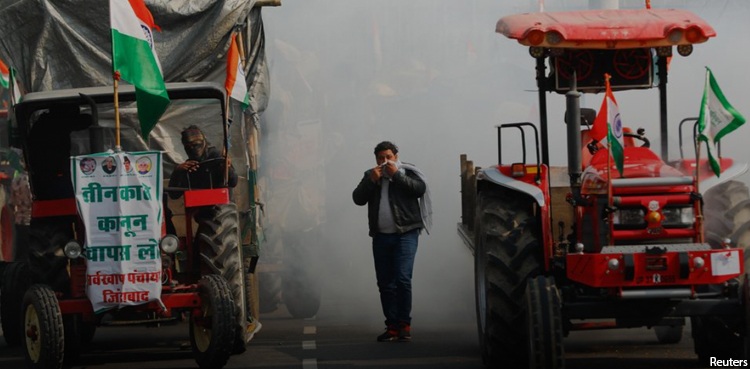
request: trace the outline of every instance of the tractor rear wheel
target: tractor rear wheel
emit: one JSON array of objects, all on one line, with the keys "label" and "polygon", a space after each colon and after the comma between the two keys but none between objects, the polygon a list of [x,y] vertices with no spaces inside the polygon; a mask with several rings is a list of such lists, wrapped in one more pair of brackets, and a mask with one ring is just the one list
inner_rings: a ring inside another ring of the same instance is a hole
[{"label": "tractor rear wheel", "polygon": [[190,321],[190,337],[192,350],[199,367],[208,369],[221,368],[227,363],[235,343],[237,325],[234,315],[234,303],[229,286],[223,278],[217,275],[206,275],[199,280],[198,291],[201,301],[200,315],[191,314]]},{"label": "tractor rear wheel", "polygon": [[515,193],[490,190],[479,192],[475,236],[475,290],[477,317],[480,347],[485,364],[489,367],[521,367],[527,365],[525,316],[526,314],[525,293],[528,280],[543,273],[541,235],[539,224],[533,214],[533,199]]},{"label": "tractor rear wheel", "polygon": [[57,299],[53,290],[45,285],[38,284],[30,287],[26,292],[23,298],[23,330],[25,337],[25,356],[28,369],[49,369],[62,368],[63,364],[65,340],[63,320]]},{"label": "tractor rear wheel", "polygon": [[24,262],[12,262],[7,264],[3,274],[0,298],[0,322],[2,327],[4,338],[8,346],[12,347],[20,345],[22,340],[22,330],[21,326],[22,316],[22,308],[21,304],[27,285],[29,278],[27,266]]},{"label": "tractor rear wheel", "polygon": [[[724,240],[729,239],[732,246],[743,249],[745,256],[745,272],[750,268],[747,263],[750,259],[750,201],[750,192],[747,185],[738,181],[730,180],[708,190],[704,195],[704,203],[703,216],[706,221],[705,227],[706,241],[714,248],[722,248]],[[745,347],[749,339],[745,336],[750,335],[744,327],[749,317],[702,316],[691,318],[692,330],[692,336],[694,340],[694,349],[700,360],[709,365],[711,356],[720,357],[745,358]],[[744,305],[749,304],[744,292],[748,287],[746,277],[733,283],[740,283],[740,290],[743,291]],[[712,286],[712,290],[722,290],[722,286]]]},{"label": "tractor rear wheel", "polygon": [[737,331],[743,329],[744,325],[740,320],[745,319],[728,319],[723,317],[709,316],[691,317],[692,337],[694,341],[694,350],[698,357],[701,363],[710,366],[712,357],[719,358],[730,358],[741,359],[745,358],[744,347],[745,342],[743,335]]},{"label": "tractor rear wheel", "polygon": [[561,310],[561,298],[553,279],[545,276],[539,276],[528,281],[526,293],[526,301],[528,332],[529,337],[528,341],[529,369],[561,369],[565,367],[563,339],[564,335]]},{"label": "tractor rear wheel", "polygon": [[66,292],[70,289],[69,277],[67,269],[68,261],[62,250],[66,242],[73,239],[72,222],[65,218],[50,218],[31,222],[29,241],[30,251],[28,257],[30,274],[33,282],[47,285],[57,292]]},{"label": "tractor rear wheel", "polygon": [[724,239],[730,239],[733,246],[745,250],[745,268],[746,272],[750,267],[747,262],[750,261],[750,192],[747,185],[741,182],[731,180],[713,187],[705,193],[703,214],[705,221],[706,238],[713,248],[720,248]]},{"label": "tractor rear wheel", "polygon": [[[199,248],[202,261],[211,273],[222,276],[229,287],[235,307],[234,312],[240,335],[244,331],[246,323],[246,295],[245,274],[243,268],[243,260],[241,251],[239,219],[235,203],[214,206],[197,216],[198,228],[196,235],[196,243]],[[237,337],[242,340],[244,345],[244,339]]]}]

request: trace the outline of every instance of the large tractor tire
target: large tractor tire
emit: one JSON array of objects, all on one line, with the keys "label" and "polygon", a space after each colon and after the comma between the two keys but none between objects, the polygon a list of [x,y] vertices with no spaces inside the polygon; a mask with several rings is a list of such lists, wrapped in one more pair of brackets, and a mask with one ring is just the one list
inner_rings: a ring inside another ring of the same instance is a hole
[{"label": "large tractor tire", "polygon": [[[750,249],[750,192],[744,183],[731,180],[708,190],[704,195],[704,203],[703,216],[706,221],[705,226],[706,241],[714,248],[722,248],[724,240],[729,239],[733,247],[743,248],[745,256],[745,272],[750,268],[748,264]],[[750,317],[703,316],[699,317],[691,317],[692,335],[694,342],[694,349],[701,362],[709,365],[711,357],[721,357],[746,358],[746,345],[748,341],[745,325]],[[749,304],[746,291],[749,287],[745,278],[739,281],[745,305]],[[721,286],[714,288],[720,290]]]},{"label": "large tractor tire", "polygon": [[542,273],[543,269],[541,235],[539,223],[533,214],[533,200],[515,193],[491,190],[479,192],[475,236],[475,291],[478,328],[480,347],[485,365],[494,368],[502,367],[519,368],[527,365],[526,344],[527,328],[525,324],[526,309],[525,294],[528,280]]},{"label": "large tractor tire", "polygon": [[196,243],[199,248],[202,261],[211,273],[223,277],[229,287],[235,307],[234,312],[237,324],[241,329],[238,334],[242,334],[246,324],[246,297],[247,293],[240,240],[240,230],[237,209],[235,204],[216,205],[197,218],[198,228],[196,235]]},{"label": "large tractor tire", "polygon": [[23,319],[23,330],[25,337],[25,356],[28,369],[58,369],[63,367],[65,337],[62,316],[54,290],[45,285],[37,284],[30,287],[26,292],[23,298],[22,306],[24,314]]},{"label": "large tractor tire", "polygon": [[745,348],[744,325],[744,319],[739,317],[735,319],[728,319],[723,317],[707,316],[691,317],[692,337],[694,341],[694,350],[702,364],[710,366],[712,357],[721,358],[746,359]]},{"label": "large tractor tire", "polygon": [[51,218],[32,222],[29,237],[29,245],[30,251],[28,257],[29,271],[33,282],[48,285],[55,291],[65,293],[70,289],[69,277],[67,269],[68,260],[63,251],[64,244],[73,238],[72,222],[64,218]]},{"label": "large tractor tire", "polygon": [[23,338],[21,325],[22,317],[22,307],[21,303],[26,289],[29,278],[28,271],[26,264],[21,262],[13,262],[7,264],[2,277],[2,286],[0,286],[0,320],[2,327],[4,338],[8,346],[17,346],[21,344]]},{"label": "large tractor tire", "polygon": [[750,192],[745,184],[741,182],[730,180],[708,190],[704,195],[704,212],[706,240],[715,248],[722,247],[721,243],[726,239],[731,240],[732,246],[745,249],[745,271],[749,271],[750,265],[746,262],[750,261]]},{"label": "large tractor tire", "polygon": [[218,275],[205,275],[199,282],[198,289],[201,301],[200,315],[191,315],[190,322],[190,337],[192,350],[200,368],[211,369],[222,368],[227,362],[232,352],[236,336],[237,325],[234,313],[235,308],[231,290],[225,280]]},{"label": "large tractor tire", "polygon": [[315,249],[319,246],[318,232],[312,231],[308,238],[305,234],[285,238],[284,251],[284,273],[282,279],[282,299],[289,313],[295,318],[303,319],[312,317],[316,315],[320,306],[322,289],[319,277],[320,273],[316,261],[317,254]]},{"label": "large tractor tire", "polygon": [[560,294],[551,277],[539,276],[528,281],[526,293],[526,306],[527,312],[529,369],[561,369],[565,367],[564,349],[563,342],[564,335],[561,308],[562,308]]}]

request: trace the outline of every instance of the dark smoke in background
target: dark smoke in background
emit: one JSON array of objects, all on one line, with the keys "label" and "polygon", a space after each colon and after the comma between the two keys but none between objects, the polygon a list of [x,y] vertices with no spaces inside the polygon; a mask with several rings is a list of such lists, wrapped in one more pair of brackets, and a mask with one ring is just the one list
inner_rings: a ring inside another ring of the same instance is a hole
[{"label": "dark smoke in background", "polygon": [[[533,62],[526,48],[493,32],[498,19],[508,14],[538,10],[537,1],[504,1],[390,0],[368,1],[336,0],[284,0],[282,7],[263,10],[271,77],[271,101],[264,115],[261,175],[294,177],[310,198],[297,215],[324,229],[324,244],[318,246],[323,262],[319,271],[325,280],[321,314],[339,316],[343,321],[382,323],[367,226],[366,208],[354,206],[350,195],[365,170],[375,165],[372,149],[378,141],[392,140],[400,147],[400,159],[418,165],[428,176],[434,207],[434,229],[431,235],[421,234],[414,274],[414,326],[425,322],[470,321],[474,319],[472,256],[457,236],[456,223],[460,221],[459,154],[466,153],[479,167],[496,163],[497,146],[494,126],[501,123],[527,121],[538,124]],[[678,155],[676,126],[681,118],[698,115],[706,66],[711,67],[727,98],[746,116],[750,116],[747,44],[745,36],[750,34],[750,4],[744,0],[652,1],[652,7],[690,8],[713,25],[719,36],[697,46],[688,59],[675,55],[669,70],[670,160]],[[616,93],[625,125],[646,128],[656,152],[660,152],[658,136],[658,93],[650,91]],[[549,107],[552,165],[566,165],[562,96],[549,95]],[[744,143],[749,136],[750,125],[725,138],[722,154],[747,162],[750,150]],[[545,1],[546,11],[588,9],[589,1]],[[270,194],[276,189],[265,188],[266,209],[271,209],[280,202]],[[584,97],[582,106],[598,108],[602,95]],[[620,1],[620,8],[643,7],[643,1]]]}]

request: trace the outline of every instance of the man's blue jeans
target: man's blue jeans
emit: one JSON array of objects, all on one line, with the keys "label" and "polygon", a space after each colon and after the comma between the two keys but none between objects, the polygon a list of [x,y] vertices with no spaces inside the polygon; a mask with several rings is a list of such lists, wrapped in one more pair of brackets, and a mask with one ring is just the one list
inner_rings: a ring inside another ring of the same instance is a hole
[{"label": "man's blue jeans", "polygon": [[418,244],[419,228],[402,234],[386,234],[378,233],[373,238],[373,254],[378,288],[383,312],[386,318],[385,325],[396,325],[401,322],[411,324],[412,292],[411,282],[414,262]]}]

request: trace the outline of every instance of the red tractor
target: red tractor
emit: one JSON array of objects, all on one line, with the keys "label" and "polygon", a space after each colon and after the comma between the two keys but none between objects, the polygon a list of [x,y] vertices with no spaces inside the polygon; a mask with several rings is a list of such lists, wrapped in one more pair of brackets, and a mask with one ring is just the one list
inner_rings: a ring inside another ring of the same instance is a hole
[{"label": "red tractor", "polygon": [[[87,273],[87,264],[97,260],[85,239],[86,234],[71,180],[71,156],[96,155],[116,146],[113,87],[86,88],[30,93],[15,108],[15,120],[28,169],[34,198],[29,239],[22,241],[27,249],[25,259],[15,261],[6,267],[3,295],[18,296],[14,306],[3,301],[3,330],[8,344],[23,344],[28,368],[57,368],[76,359],[85,343],[92,339],[97,327],[131,325],[158,326],[188,320],[191,347],[200,368],[222,368],[231,355],[244,349],[245,279],[240,242],[240,231],[237,207],[231,201],[226,179],[214,181],[209,188],[161,188],[167,179],[157,178],[153,196],[166,202],[166,192],[181,193],[180,200],[170,200],[175,233],[168,233],[165,216],[155,258],[160,258],[161,304],[155,302],[95,312],[86,292],[93,279]],[[198,124],[206,134],[206,140],[227,150],[226,97],[223,87],[210,83],[167,83],[171,103],[157,129],[162,136],[175,135],[170,142],[179,142],[179,130],[193,123]],[[118,93],[121,117],[122,149],[128,152],[155,150],[139,136],[135,105],[135,92],[132,86],[123,86]],[[179,164],[181,146],[165,149],[165,166]],[[228,161],[215,159],[201,164],[201,168],[215,166],[223,169]],[[161,165],[149,162],[146,170],[161,170]]]},{"label": "red tractor", "polygon": [[[721,157],[722,176],[717,179],[704,160],[667,158],[668,118],[667,101],[668,61],[676,50],[681,56],[689,56],[695,44],[704,43],[716,33],[705,21],[688,11],[669,9],[617,9],[568,12],[529,13],[505,16],[498,21],[496,31],[527,46],[535,61],[540,113],[539,131],[531,122],[498,125],[498,165],[477,169],[462,155],[462,220],[457,230],[474,254],[477,322],[483,358],[488,367],[564,368],[565,364],[563,338],[575,330],[640,327],[653,328],[660,343],[675,343],[681,339],[684,326],[689,319],[697,356],[707,364],[712,356],[721,359],[747,359],[750,308],[750,286],[744,273],[748,225],[744,212],[749,200],[747,185],[731,179],[746,171],[747,166]],[[624,175],[618,173],[607,147],[591,139],[589,130],[597,114],[593,109],[580,109],[580,94],[605,91],[605,74],[611,75],[612,91],[657,89],[660,113],[661,154],[652,151],[644,129],[624,130]],[[547,98],[549,91],[566,95],[566,116],[551,118],[567,128],[567,168],[550,167]],[[502,161],[518,143],[518,135],[506,140],[508,133],[520,133],[521,161],[509,163]],[[527,158],[527,141],[535,142],[535,159]],[[678,125],[681,143],[683,123],[695,123],[696,118],[688,118]],[[693,144],[698,141],[693,127]]]}]

